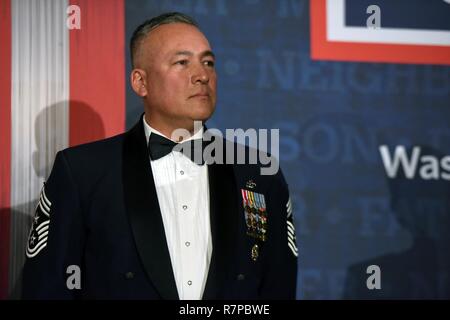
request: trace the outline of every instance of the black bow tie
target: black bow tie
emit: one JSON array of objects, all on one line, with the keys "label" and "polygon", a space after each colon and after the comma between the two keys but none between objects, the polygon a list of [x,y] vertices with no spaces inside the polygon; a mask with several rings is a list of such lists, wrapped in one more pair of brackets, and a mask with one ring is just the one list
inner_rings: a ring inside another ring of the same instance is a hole
[{"label": "black bow tie", "polygon": [[[148,149],[151,160],[156,160],[161,158],[173,151],[178,151],[189,157],[194,163],[199,164],[204,164],[203,155],[203,149],[205,144],[203,140],[199,139],[189,140],[181,143],[177,143],[160,135],[156,134],[152,132],[150,135],[148,145]],[[196,153],[198,153],[197,160],[195,156]]]}]

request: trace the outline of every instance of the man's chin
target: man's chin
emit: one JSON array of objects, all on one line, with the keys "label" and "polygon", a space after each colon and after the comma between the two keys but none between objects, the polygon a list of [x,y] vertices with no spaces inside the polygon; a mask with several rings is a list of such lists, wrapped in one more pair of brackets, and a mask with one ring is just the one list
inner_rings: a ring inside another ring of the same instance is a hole
[{"label": "man's chin", "polygon": [[202,109],[197,111],[191,119],[194,119],[191,121],[200,121],[204,122],[208,120],[213,114],[214,112],[214,108],[204,108]]}]

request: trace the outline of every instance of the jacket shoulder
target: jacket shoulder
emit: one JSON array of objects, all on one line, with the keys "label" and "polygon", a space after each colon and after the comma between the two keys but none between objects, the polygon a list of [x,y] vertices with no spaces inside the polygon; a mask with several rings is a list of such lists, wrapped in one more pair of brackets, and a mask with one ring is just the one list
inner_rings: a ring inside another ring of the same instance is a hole
[{"label": "jacket shoulder", "polygon": [[[65,167],[76,181],[82,185],[94,183],[102,178],[112,172],[116,172],[121,165],[123,148],[122,147],[125,133],[113,137],[68,148],[61,151],[56,155],[54,167],[52,173],[57,174],[57,168]],[[58,162],[66,164],[63,166],[57,164]]]},{"label": "jacket shoulder", "polygon": [[61,151],[66,157],[71,159],[78,158],[91,158],[88,160],[92,160],[100,158],[104,158],[109,156],[113,153],[121,150],[122,145],[125,133],[124,133],[108,138],[75,146],[67,148]]}]

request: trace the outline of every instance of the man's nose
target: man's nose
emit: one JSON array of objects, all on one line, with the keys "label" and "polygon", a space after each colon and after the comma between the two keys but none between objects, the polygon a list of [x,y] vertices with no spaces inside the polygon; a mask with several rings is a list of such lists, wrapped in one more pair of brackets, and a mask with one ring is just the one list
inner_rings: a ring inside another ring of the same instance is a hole
[{"label": "man's nose", "polygon": [[191,79],[193,84],[199,83],[203,84],[207,84],[209,81],[209,76],[208,72],[203,65],[196,67],[192,75]]}]

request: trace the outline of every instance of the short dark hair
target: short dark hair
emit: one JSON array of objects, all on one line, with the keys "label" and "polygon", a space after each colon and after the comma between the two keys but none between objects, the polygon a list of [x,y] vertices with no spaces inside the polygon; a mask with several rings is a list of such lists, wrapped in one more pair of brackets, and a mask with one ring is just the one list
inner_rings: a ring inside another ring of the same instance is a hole
[{"label": "short dark hair", "polygon": [[130,47],[131,63],[133,68],[135,67],[134,63],[136,55],[143,40],[148,34],[152,30],[163,24],[179,23],[183,23],[188,24],[194,26],[198,28],[198,24],[194,19],[189,16],[182,13],[176,12],[169,12],[157,16],[147,20],[136,28],[131,38],[130,43]]}]

